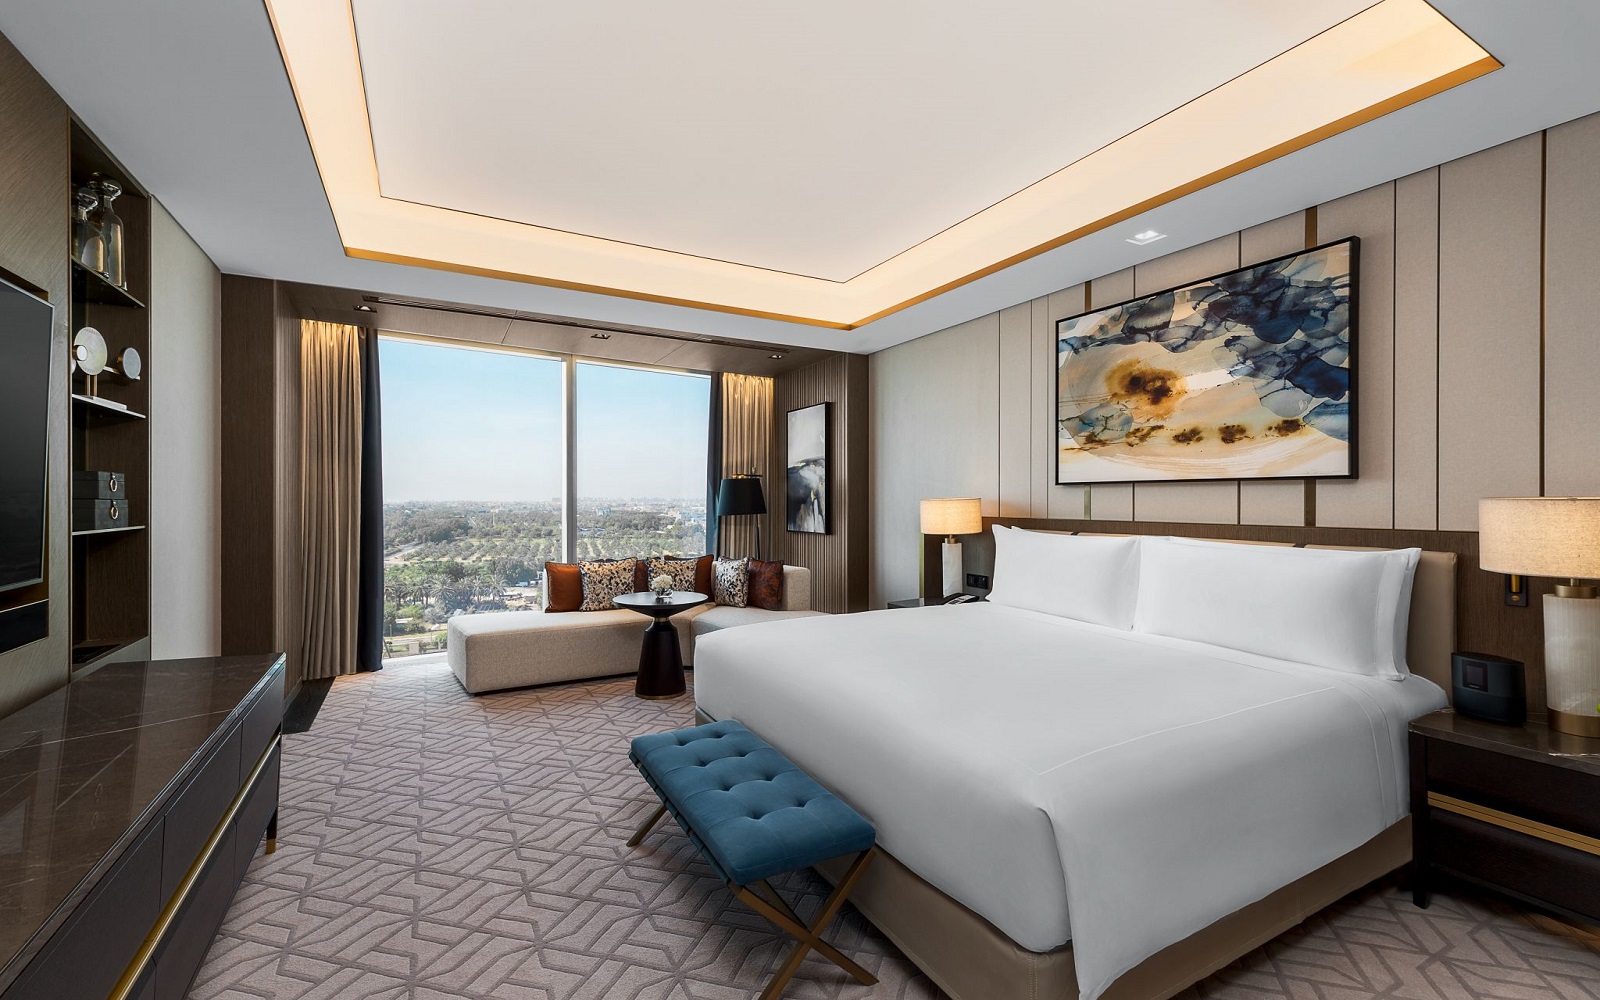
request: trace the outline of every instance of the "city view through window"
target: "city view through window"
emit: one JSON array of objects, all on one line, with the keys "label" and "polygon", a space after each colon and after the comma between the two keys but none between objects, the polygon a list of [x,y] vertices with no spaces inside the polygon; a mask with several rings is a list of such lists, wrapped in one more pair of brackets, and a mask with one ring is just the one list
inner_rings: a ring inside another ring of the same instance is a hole
[{"label": "city view through window", "polygon": [[[385,338],[380,341],[384,484],[386,657],[442,651],[448,618],[460,613],[541,609],[540,575],[545,561],[704,553],[707,431],[710,380],[703,376]],[[575,533],[565,534],[564,368],[574,363]]]}]

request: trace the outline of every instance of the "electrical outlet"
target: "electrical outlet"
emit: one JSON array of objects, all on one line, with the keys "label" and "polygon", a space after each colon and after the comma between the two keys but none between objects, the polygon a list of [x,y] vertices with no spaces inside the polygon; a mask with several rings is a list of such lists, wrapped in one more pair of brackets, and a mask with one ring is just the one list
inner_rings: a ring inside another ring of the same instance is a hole
[{"label": "electrical outlet", "polygon": [[968,586],[986,590],[990,587],[989,576],[973,573],[966,573],[966,583]]}]

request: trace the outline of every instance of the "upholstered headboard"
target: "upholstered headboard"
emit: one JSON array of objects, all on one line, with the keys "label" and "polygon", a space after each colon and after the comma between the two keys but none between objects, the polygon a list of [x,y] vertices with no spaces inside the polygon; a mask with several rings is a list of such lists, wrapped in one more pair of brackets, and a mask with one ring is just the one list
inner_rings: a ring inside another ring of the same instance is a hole
[{"label": "upholstered headboard", "polygon": [[[1407,664],[1410,670],[1440,686],[1448,696],[1451,690],[1451,653],[1457,649],[1457,557],[1456,553],[1424,550],[1414,578],[1408,636]],[[1232,544],[1283,545],[1288,543],[1208,537],[1206,541]],[[1375,546],[1305,545],[1306,548],[1358,551],[1378,551]],[[1108,532],[1067,532],[1077,534],[1117,534]]]}]

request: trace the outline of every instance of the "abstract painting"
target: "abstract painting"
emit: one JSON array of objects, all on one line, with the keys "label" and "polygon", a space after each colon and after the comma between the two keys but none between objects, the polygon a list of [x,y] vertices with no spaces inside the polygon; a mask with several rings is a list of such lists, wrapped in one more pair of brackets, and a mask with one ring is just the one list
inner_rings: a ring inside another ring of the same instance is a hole
[{"label": "abstract painting", "polygon": [[1351,238],[1062,320],[1057,325],[1057,484],[1121,482],[1353,477],[1355,473],[1355,385],[1357,239]]},{"label": "abstract painting", "polygon": [[786,510],[788,531],[827,534],[829,530],[828,475],[829,403],[821,403],[787,412]]}]

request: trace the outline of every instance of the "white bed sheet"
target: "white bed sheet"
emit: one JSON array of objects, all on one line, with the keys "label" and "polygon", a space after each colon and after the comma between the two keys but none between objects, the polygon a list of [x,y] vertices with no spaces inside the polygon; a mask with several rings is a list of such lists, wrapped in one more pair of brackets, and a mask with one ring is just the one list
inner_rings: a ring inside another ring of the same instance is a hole
[{"label": "white bed sheet", "polygon": [[1092,1000],[1122,973],[1172,943],[1362,845],[1407,813],[1406,723],[1447,703],[1441,689],[1419,676],[1396,680],[1352,675],[1182,640],[1138,634],[1003,606],[978,604],[787,620],[710,633],[696,644],[696,703],[715,719],[739,719],[873,821],[883,847],[927,881],[981,915],[1024,948],[1042,953],[1073,940],[1082,998]]}]

